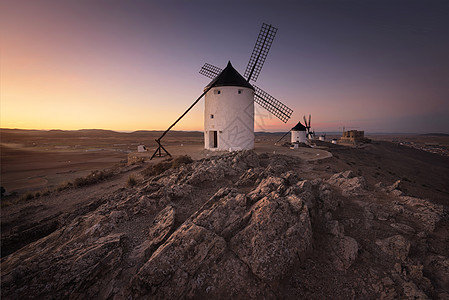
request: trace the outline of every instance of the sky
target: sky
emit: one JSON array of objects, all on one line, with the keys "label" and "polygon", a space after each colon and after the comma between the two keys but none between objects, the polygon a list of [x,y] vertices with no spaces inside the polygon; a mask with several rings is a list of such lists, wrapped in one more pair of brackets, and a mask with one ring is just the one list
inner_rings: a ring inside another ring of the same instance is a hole
[{"label": "sky", "polygon": [[[272,24],[278,31],[261,72],[255,84],[292,109],[292,117],[286,125],[256,104],[255,130],[260,131],[287,131],[306,115],[312,114],[312,127],[319,132],[341,131],[342,127],[370,132],[424,133],[433,132],[449,133],[449,1],[416,1],[412,0],[364,1],[273,1],[253,0],[229,1],[205,0],[175,1],[99,0],[47,1],[0,0],[0,127],[5,128],[42,129],[107,129],[121,131],[148,130],[166,130],[193,102],[211,80],[197,73],[205,62],[224,69],[229,60],[240,73],[244,73],[262,23]],[[172,130],[202,130],[204,98],[175,126]]]}]

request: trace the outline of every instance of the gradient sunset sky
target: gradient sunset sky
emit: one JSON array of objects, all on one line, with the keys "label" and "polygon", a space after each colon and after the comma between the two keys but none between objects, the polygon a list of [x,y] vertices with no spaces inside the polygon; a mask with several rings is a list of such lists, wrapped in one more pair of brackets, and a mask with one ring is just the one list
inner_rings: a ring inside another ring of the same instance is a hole
[{"label": "gradient sunset sky", "polygon": [[[340,131],[343,126],[356,128],[370,132],[402,132],[406,133],[449,132],[449,1],[335,1],[194,1],[124,1],[104,0],[42,1],[0,0],[0,71],[1,127],[32,129],[81,129],[92,128],[128,131],[139,130],[164,130],[197,98],[210,80],[197,72],[205,62],[224,68],[228,60],[243,75],[263,21],[279,29],[258,80],[257,85],[294,110],[291,120],[286,125],[256,105],[256,130],[281,131],[290,129],[305,115],[312,114],[312,126],[317,131]],[[173,130],[203,130],[203,99]]]}]

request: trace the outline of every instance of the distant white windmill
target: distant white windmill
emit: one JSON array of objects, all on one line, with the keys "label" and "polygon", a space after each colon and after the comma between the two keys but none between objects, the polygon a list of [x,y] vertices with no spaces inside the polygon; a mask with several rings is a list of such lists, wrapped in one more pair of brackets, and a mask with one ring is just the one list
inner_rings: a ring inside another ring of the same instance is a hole
[{"label": "distant white windmill", "polygon": [[295,142],[303,143],[307,143],[308,141],[306,135],[307,128],[299,122],[298,123],[296,126],[291,129],[291,143],[297,143]]}]

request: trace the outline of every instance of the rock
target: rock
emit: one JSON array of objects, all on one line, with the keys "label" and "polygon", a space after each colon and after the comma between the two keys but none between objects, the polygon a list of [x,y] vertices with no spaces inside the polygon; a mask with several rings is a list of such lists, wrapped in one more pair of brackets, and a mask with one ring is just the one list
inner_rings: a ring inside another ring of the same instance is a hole
[{"label": "rock", "polygon": [[254,184],[260,177],[263,170],[262,168],[251,168],[241,175],[239,179],[235,184],[237,186],[249,186]]},{"label": "rock", "polygon": [[420,221],[420,223],[427,232],[433,232],[435,228],[436,223],[440,221],[444,214],[444,209],[442,205],[434,204],[427,200],[408,196],[400,196],[395,204],[393,209],[407,216]]},{"label": "rock", "polygon": [[406,281],[405,280],[402,284],[402,286],[403,292],[407,299],[413,299],[420,300],[429,299],[427,295],[421,290],[412,282]]},{"label": "rock", "polygon": [[[312,234],[310,221],[307,206],[301,203],[302,201],[298,198],[287,200],[274,194],[270,194],[257,202],[252,208],[248,214],[250,214],[248,225],[231,239],[230,245],[232,249],[237,256],[248,265],[254,274],[261,279],[270,281],[278,279],[296,262],[298,257],[304,257],[305,253],[310,248],[312,240]],[[289,202],[297,202],[293,205]]]},{"label": "rock", "polygon": [[112,221],[112,223],[117,224],[124,222],[128,220],[128,216],[126,212],[124,211],[112,211],[109,215],[109,217]]},{"label": "rock", "polygon": [[150,227],[148,231],[148,239],[138,246],[133,249],[129,256],[131,260],[136,261],[143,263],[147,261],[151,255],[163,241],[165,241],[173,229],[175,224],[175,210],[172,205],[168,205],[167,207],[160,211],[156,217],[154,218],[153,223]]},{"label": "rock", "polygon": [[188,289],[186,298],[194,299],[277,299],[276,296],[266,284],[253,275],[247,265],[237,258],[233,253],[228,251],[220,258],[216,262],[206,266],[201,267]]},{"label": "rock", "polygon": [[357,241],[353,238],[348,236],[338,236],[332,239],[334,240],[331,242],[333,250],[335,257],[334,262],[334,266],[339,270],[344,271],[348,269],[353,263],[357,257],[358,251],[358,245]]},{"label": "rock", "polygon": [[436,287],[444,290],[449,293],[449,258],[441,255],[431,255],[425,259],[424,264],[424,270],[428,275],[426,276],[436,283]]},{"label": "rock", "polygon": [[156,244],[162,242],[168,235],[174,226],[175,220],[175,210],[173,206],[169,205],[157,214],[153,221],[153,225],[150,227],[148,237],[149,235],[149,240]]},{"label": "rock", "polygon": [[382,182],[379,182],[375,184],[374,187],[378,190],[385,190],[386,185]]},{"label": "rock", "polygon": [[397,197],[401,196],[405,195],[404,194],[401,190],[395,189],[391,191],[390,190],[390,194],[391,194]]},{"label": "rock", "polygon": [[314,201],[319,203],[319,208],[322,212],[335,211],[337,208],[341,203],[337,197],[335,197],[335,196],[329,185],[324,183],[319,182],[318,185],[318,195]]},{"label": "rock", "polygon": [[409,252],[410,246],[410,242],[401,235],[396,235],[381,240],[377,240],[376,243],[381,249],[381,250],[395,259],[404,261],[407,257]]},{"label": "rock", "polygon": [[191,185],[187,184],[180,184],[178,185],[173,185],[166,187],[166,191],[168,196],[172,199],[177,199],[185,197],[192,194],[193,188]]},{"label": "rock", "polygon": [[230,238],[237,230],[241,228],[242,224],[246,223],[248,216],[245,217],[247,200],[246,195],[242,194],[229,193],[229,194],[223,197],[210,208],[205,210],[198,215],[193,222],[198,225],[208,229],[225,238]]},{"label": "rock", "polygon": [[269,165],[265,168],[265,173],[275,175],[279,175],[282,173],[286,172],[288,169],[289,164],[284,157],[276,156],[270,158],[270,160]]},{"label": "rock", "polygon": [[393,195],[398,196],[400,196],[404,194],[402,188],[403,190],[403,185],[401,181],[402,180],[397,180],[396,182],[389,186],[385,188],[385,190]]},{"label": "rock", "polygon": [[[50,294],[56,298],[69,298],[67,297],[82,298],[81,293],[88,298],[95,298],[98,294],[98,289],[103,283],[112,281],[120,270],[119,265],[122,259],[124,245],[127,238],[124,234],[113,234],[97,238],[93,243],[83,236],[79,236],[80,232],[76,232],[74,239],[69,238],[71,233],[64,230],[58,230],[52,234],[19,250],[2,262],[2,274],[10,275],[6,283],[10,286],[5,286],[2,278],[2,293],[5,298],[5,288],[9,295],[8,298],[22,299],[29,298],[46,298]],[[60,240],[66,240],[63,246],[55,247]]]},{"label": "rock", "polygon": [[194,276],[201,267],[214,263],[224,252],[226,248],[226,244],[225,240],[214,233],[202,227],[191,223],[182,225],[152,256],[142,267],[133,279],[134,289],[134,297],[138,298],[146,294],[158,295],[155,298],[165,298],[172,299],[184,297],[194,283]]},{"label": "rock", "polygon": [[232,162],[233,164],[245,169],[251,168],[255,168],[260,167],[260,160],[258,155],[252,150],[242,150],[244,151],[239,151],[233,159]]},{"label": "rock", "polygon": [[273,176],[269,176],[261,181],[257,188],[250,192],[248,195],[252,202],[255,202],[260,199],[267,195],[269,193],[275,191],[279,193],[282,193],[286,188],[284,181],[282,178]]},{"label": "rock", "polygon": [[305,202],[308,207],[308,208],[312,210],[314,206],[315,195],[314,194],[314,187],[310,180],[304,180],[298,182],[293,186],[289,187],[286,191],[286,194],[295,194],[299,197]]},{"label": "rock", "polygon": [[397,293],[395,289],[395,284],[393,280],[389,277],[383,277],[382,280],[375,284],[373,284],[373,288],[377,295],[377,298],[385,300],[390,300],[397,299]]},{"label": "rock", "polygon": [[336,220],[331,220],[326,223],[326,228],[327,232],[334,236],[339,237],[343,236],[344,234],[344,226],[341,224]]},{"label": "rock", "polygon": [[406,234],[411,234],[415,233],[415,230],[411,227],[405,224],[399,223],[394,223],[390,224],[391,227],[397,230],[401,233]]},{"label": "rock", "polygon": [[361,176],[357,177],[354,176],[353,172],[349,170],[350,171],[341,172],[333,175],[326,181],[330,184],[336,186],[340,188],[344,196],[359,195],[365,191],[366,183],[365,179]]},{"label": "rock", "polygon": [[286,185],[290,186],[296,184],[298,181],[298,176],[295,172],[291,171],[288,171],[288,172],[281,174],[281,176],[286,184]]}]

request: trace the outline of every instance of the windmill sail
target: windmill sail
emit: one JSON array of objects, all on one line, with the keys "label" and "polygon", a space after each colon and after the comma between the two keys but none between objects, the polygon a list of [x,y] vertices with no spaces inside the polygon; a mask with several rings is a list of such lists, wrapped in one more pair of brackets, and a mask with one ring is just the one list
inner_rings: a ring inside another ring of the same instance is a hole
[{"label": "windmill sail", "polygon": [[212,79],[219,75],[222,71],[222,69],[207,63],[206,62],[202,68],[201,68],[199,72],[200,74],[210,78]]},{"label": "windmill sail", "polygon": [[269,94],[258,87],[254,85],[253,86],[255,89],[255,94],[254,101],[271,113],[285,123],[288,121],[292,113],[294,111],[279,101]]},{"label": "windmill sail", "polygon": [[[288,121],[292,113],[294,111],[279,101],[269,94],[258,87],[254,85],[253,86],[255,89],[254,101],[285,123]],[[201,69],[199,73],[203,75],[212,79],[219,75],[221,73],[222,69],[207,63],[206,62]]]},{"label": "windmill sail", "polygon": [[260,72],[265,61],[277,31],[277,28],[267,24],[263,23],[262,27],[260,31],[254,48],[252,53],[244,75],[247,78],[248,82],[251,80],[255,82],[257,79]]}]

